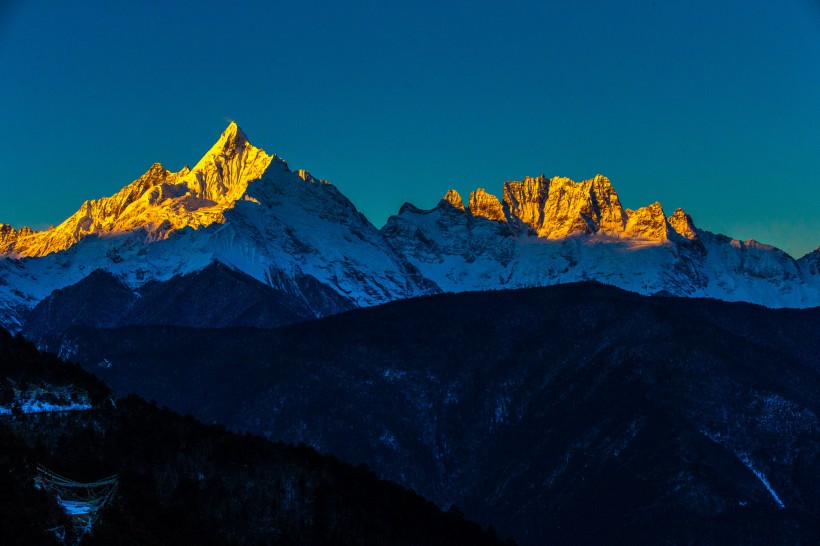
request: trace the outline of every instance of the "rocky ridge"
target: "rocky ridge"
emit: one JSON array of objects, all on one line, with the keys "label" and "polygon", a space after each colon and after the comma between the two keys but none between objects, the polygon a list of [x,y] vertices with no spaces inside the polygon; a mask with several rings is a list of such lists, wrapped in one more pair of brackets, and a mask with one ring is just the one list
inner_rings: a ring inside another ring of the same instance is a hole
[{"label": "rocky ridge", "polygon": [[451,189],[435,209],[423,210],[406,204],[381,230],[392,246],[426,277],[434,280],[444,292],[551,285],[592,279],[644,294],[660,293],[694,297],[711,297],[731,301],[748,301],[772,307],[810,307],[820,305],[820,278],[813,253],[797,260],[777,248],[751,240],[741,241],[696,228],[692,218],[680,207],[668,216],[659,202],[634,210],[623,207],[610,181],[602,175],[580,182],[558,177],[548,179],[544,175],[504,183],[502,201],[482,188],[472,191],[467,208],[459,207],[461,196]]}]

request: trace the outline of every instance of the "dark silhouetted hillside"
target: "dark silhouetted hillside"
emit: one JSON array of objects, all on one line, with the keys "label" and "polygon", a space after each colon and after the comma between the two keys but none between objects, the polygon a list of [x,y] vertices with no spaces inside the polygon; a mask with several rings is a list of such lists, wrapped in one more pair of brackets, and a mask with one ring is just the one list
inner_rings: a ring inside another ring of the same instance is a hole
[{"label": "dark silhouetted hillside", "polygon": [[4,544],[57,544],[55,531],[71,528],[71,523],[52,497],[34,486],[38,464],[82,482],[114,474],[119,476],[119,494],[103,513],[92,534],[82,539],[83,545],[278,544],[425,545],[500,544],[499,540],[456,512],[446,513],[411,491],[379,479],[364,466],[354,467],[304,446],[290,446],[249,435],[239,436],[220,426],[205,426],[195,419],[147,403],[134,396],[117,399],[99,381],[77,367],[36,351],[33,345],[0,330],[0,368],[5,398],[68,388],[91,401],[93,410],[0,415],[0,536]]},{"label": "dark silhouetted hillside", "polygon": [[396,302],[274,330],[203,330],[163,327],[71,331],[62,344],[120,392],[136,392],[202,419],[279,440],[305,443],[350,462],[365,462],[381,476],[413,488],[442,506],[458,505],[467,515],[527,544],[562,543],[778,544],[813,543],[820,534],[820,377],[820,310],[774,310],[747,304],[662,297],[644,297],[602,285],[586,283],[524,290],[440,295]]}]

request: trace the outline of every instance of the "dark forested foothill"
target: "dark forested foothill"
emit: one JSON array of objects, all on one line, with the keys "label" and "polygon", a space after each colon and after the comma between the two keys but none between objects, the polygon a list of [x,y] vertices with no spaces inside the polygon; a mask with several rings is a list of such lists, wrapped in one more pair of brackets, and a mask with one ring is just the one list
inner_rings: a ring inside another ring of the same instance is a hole
[{"label": "dark forested foothill", "polygon": [[367,467],[346,464],[306,447],[273,443],[256,436],[234,434],[217,425],[209,426],[133,396],[115,398],[100,382],[76,366],[37,352],[32,344],[1,331],[0,336],[0,376],[5,394],[25,392],[32,386],[61,389],[70,386],[74,392],[85,393],[94,406],[91,410],[8,414],[0,415],[0,540],[5,545],[57,544],[60,530],[67,530],[67,543],[71,538],[71,522],[52,496],[34,486],[38,464],[83,482],[114,474],[120,478],[117,496],[104,510],[92,533],[82,538],[83,545],[277,544],[448,545],[501,543],[492,532],[487,533],[455,511],[445,512],[411,491],[377,478]]},{"label": "dark forested foothill", "polygon": [[813,544],[820,532],[820,309],[771,309],[749,304],[667,297],[645,297],[593,282],[542,288],[440,295],[401,301],[272,330],[149,327],[70,331],[59,341],[118,392],[135,392],[211,422],[293,443],[303,442],[349,462],[366,462],[380,476],[411,488],[442,506],[458,505],[468,517],[526,545],[595,543],[708,544]]}]

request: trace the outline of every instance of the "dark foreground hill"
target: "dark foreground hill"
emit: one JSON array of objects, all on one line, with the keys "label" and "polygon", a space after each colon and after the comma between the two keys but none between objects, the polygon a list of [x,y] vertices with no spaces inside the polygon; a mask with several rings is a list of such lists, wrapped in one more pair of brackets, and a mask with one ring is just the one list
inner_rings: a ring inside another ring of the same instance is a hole
[{"label": "dark foreground hill", "polygon": [[[59,544],[58,535],[64,536],[65,544],[76,543],[71,521],[52,496],[34,486],[38,464],[83,483],[116,473],[120,479],[117,496],[104,510],[92,533],[82,538],[82,545],[287,544],[427,545],[500,544],[498,540],[455,511],[445,513],[409,490],[380,480],[363,466],[354,467],[305,447],[288,446],[248,435],[239,436],[219,426],[206,426],[194,419],[147,403],[134,396],[117,399],[102,383],[76,366],[37,352],[31,344],[0,331],[0,541],[4,545]],[[69,401],[91,409],[30,413],[33,400],[40,409],[66,406]]]},{"label": "dark foreground hill", "polygon": [[445,507],[455,502],[467,515],[525,543],[815,544],[820,536],[820,358],[820,310],[773,310],[747,304],[640,296],[597,284],[578,284],[525,290],[441,295],[398,302],[274,330],[203,330],[157,327],[104,330],[75,329],[64,337],[61,346],[121,392],[133,391],[208,421],[290,442],[303,442],[348,461],[364,461],[381,476],[411,487]]}]

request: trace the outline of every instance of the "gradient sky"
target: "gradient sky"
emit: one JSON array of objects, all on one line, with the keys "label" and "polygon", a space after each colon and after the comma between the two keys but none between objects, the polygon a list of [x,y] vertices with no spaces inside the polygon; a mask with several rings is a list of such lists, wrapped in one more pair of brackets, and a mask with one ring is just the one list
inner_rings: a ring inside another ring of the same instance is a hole
[{"label": "gradient sky", "polygon": [[0,0],[0,221],[41,228],[62,221],[86,199],[110,195],[158,161],[173,171],[196,162],[234,118],[257,146],[336,184],[378,227],[406,201],[429,208],[452,186],[465,196],[479,185],[500,196],[503,181],[542,173],[582,180],[601,172],[611,178],[624,206],[635,208],[660,200],[668,214],[683,206],[701,228],[773,244],[798,257],[820,244],[820,0],[680,1],[374,2],[201,2]]}]

